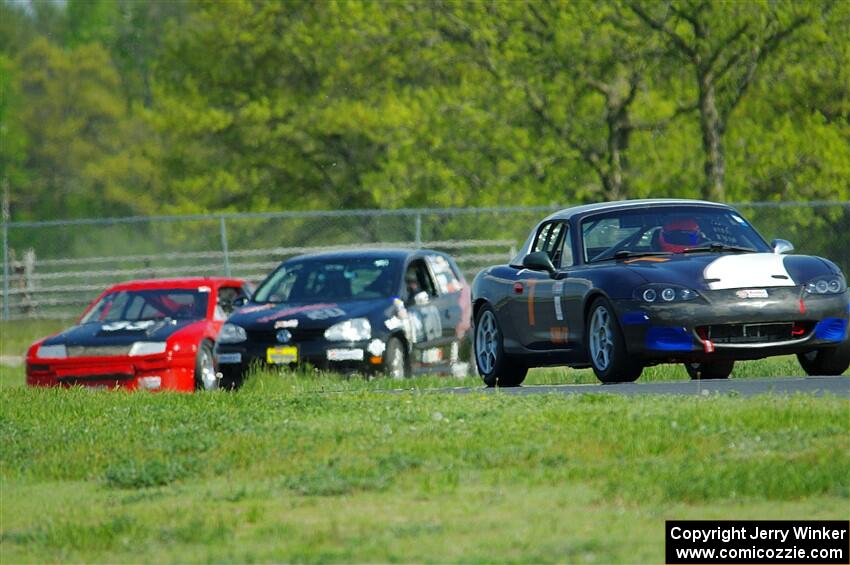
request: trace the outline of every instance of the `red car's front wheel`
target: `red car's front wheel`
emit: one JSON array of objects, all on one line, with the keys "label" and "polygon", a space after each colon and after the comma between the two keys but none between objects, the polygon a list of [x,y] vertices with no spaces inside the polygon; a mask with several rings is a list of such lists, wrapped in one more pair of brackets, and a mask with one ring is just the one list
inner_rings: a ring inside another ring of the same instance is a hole
[{"label": "red car's front wheel", "polygon": [[217,378],[213,360],[213,349],[212,345],[209,341],[205,340],[199,345],[196,357],[194,376],[196,390],[214,390],[219,388],[219,382]]}]

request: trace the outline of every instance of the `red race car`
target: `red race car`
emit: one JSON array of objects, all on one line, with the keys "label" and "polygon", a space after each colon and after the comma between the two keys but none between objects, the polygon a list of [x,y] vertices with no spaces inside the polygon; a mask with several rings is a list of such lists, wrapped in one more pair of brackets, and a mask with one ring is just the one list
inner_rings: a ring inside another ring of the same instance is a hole
[{"label": "red race car", "polygon": [[234,278],[198,278],[133,281],[116,285],[106,290],[88,307],[74,327],[35,343],[29,348],[26,358],[27,384],[31,386],[74,386],[157,390],[164,389],[187,391],[218,388],[213,359],[214,342],[228,314],[250,294],[246,281]]}]

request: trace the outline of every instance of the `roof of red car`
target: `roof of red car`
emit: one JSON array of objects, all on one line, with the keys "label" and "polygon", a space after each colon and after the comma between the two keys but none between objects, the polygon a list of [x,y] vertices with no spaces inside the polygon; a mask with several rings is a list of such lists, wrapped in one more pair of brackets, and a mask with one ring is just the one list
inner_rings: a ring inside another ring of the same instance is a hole
[{"label": "roof of red car", "polygon": [[114,285],[107,290],[112,291],[142,289],[183,288],[195,288],[201,286],[219,287],[225,285],[233,285],[240,286],[246,283],[243,279],[228,277],[186,277],[184,278],[169,278],[138,280],[128,281]]}]

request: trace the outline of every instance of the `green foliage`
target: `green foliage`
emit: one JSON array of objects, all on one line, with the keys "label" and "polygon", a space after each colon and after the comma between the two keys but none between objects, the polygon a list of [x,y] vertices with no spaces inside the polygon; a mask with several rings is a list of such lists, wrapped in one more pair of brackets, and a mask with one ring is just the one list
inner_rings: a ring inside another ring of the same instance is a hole
[{"label": "green foliage", "polygon": [[[481,3],[348,1],[344,2],[181,2],[76,0],[65,3],[34,2],[29,10],[13,3],[0,2],[0,177],[10,183],[16,219],[200,211],[568,203],[629,197],[703,195],[710,177],[719,179],[729,201],[849,198],[850,128],[848,124],[850,45],[845,39],[850,13],[847,2],[698,2],[670,0],[636,4],[625,0]],[[718,116],[712,128],[702,118],[702,93],[711,93]],[[705,134],[718,131],[720,156],[710,156]],[[710,88],[694,80],[695,75],[709,77]]]},{"label": "green foliage", "polygon": [[112,64],[108,53],[97,43],[84,44],[68,52],[40,37],[18,55],[17,87],[20,94],[15,114],[27,140],[26,168],[32,177],[24,186],[12,184],[11,197],[20,217],[48,216],[59,217],[143,213],[155,210],[158,172],[147,151],[156,152],[144,123],[128,117],[125,102],[120,94],[120,79]]}]

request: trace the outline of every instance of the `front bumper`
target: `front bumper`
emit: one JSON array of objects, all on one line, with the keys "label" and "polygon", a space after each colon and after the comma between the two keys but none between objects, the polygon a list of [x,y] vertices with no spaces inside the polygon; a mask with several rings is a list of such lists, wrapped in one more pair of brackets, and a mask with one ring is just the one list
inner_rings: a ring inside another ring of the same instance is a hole
[{"label": "front bumper", "polygon": [[[667,304],[649,304],[636,300],[621,300],[614,303],[629,353],[648,360],[669,361],[699,361],[722,358],[729,359],[756,359],[769,356],[807,352],[818,348],[835,346],[847,337],[848,315],[848,293],[825,296],[801,296],[800,288],[768,289],[769,297],[756,299],[738,297],[735,290],[703,292],[703,297],[692,301]],[[792,328],[790,334],[748,338],[715,338],[713,333],[726,332],[730,334],[767,331],[760,329],[774,324]]]},{"label": "front bumper", "polygon": [[[345,372],[355,371],[371,373],[384,371],[384,363],[385,341],[374,338],[368,340],[347,342],[322,340],[295,341],[285,344],[248,341],[236,344],[217,344],[215,350],[216,367],[219,371],[243,374],[252,366],[271,367],[293,367],[301,365],[309,365],[318,369]],[[290,363],[269,363],[268,350],[276,347],[297,347],[297,361]]]},{"label": "front bumper", "polygon": [[137,390],[173,390],[190,391],[194,390],[194,357],[180,358],[169,360],[164,355],[138,358],[116,357],[88,357],[57,359],[28,358],[26,362],[26,381],[29,386],[40,387],[65,387],[80,386],[88,388],[96,388]]}]

